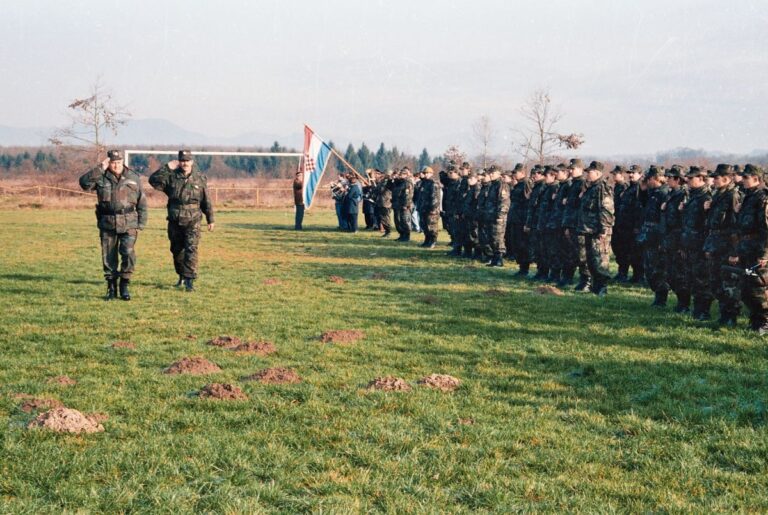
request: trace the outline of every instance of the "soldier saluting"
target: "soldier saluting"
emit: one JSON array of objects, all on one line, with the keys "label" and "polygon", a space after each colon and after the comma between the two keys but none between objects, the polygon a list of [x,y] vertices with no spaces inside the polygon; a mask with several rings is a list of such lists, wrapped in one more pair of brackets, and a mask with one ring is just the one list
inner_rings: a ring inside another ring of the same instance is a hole
[{"label": "soldier saluting", "polygon": [[[136,258],[134,247],[139,231],[145,227],[147,220],[147,206],[139,177],[136,173],[124,166],[122,153],[118,150],[109,150],[107,159],[80,177],[79,183],[83,190],[96,192],[98,200],[96,207],[97,225],[100,231],[101,250],[104,275],[107,282],[106,300],[114,299],[117,294],[117,281],[119,277],[119,292],[121,299],[127,301],[131,299],[128,287],[135,266]],[[120,268],[118,271],[118,253],[121,258]]]},{"label": "soldier saluting", "polygon": [[149,178],[150,185],[157,190],[164,192],[168,197],[167,210],[168,234],[175,270],[179,277],[176,287],[183,285],[187,291],[194,291],[194,281],[197,277],[198,247],[201,234],[200,226],[203,214],[205,215],[209,231],[214,231],[214,214],[212,202],[208,193],[207,179],[194,164],[191,151],[181,149],[178,153],[178,160],[171,161],[152,174]]}]

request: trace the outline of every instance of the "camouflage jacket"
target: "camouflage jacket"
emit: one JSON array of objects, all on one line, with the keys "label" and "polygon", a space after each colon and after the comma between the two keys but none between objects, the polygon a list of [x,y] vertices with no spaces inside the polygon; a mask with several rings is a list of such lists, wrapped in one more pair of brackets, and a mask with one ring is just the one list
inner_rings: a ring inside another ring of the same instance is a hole
[{"label": "camouflage jacket", "polygon": [[530,195],[528,201],[525,226],[531,229],[536,229],[538,220],[539,203],[541,199],[545,187],[543,178],[542,179],[533,183]]},{"label": "camouflage jacket", "polygon": [[745,189],[745,195],[738,213],[736,222],[739,238],[737,250],[742,259],[749,259],[749,262],[741,263],[746,267],[754,266],[759,260],[768,260],[768,190],[764,187],[758,186],[754,188]]},{"label": "camouflage jacket", "polygon": [[556,181],[550,184],[545,184],[544,188],[540,196],[538,218],[536,227],[538,231],[543,231],[547,229],[549,219],[551,215],[557,193],[559,189],[559,183]]},{"label": "camouflage jacket", "polygon": [[420,183],[420,191],[416,207],[419,213],[437,213],[440,209],[440,197],[441,192],[440,185],[431,179],[423,179]]},{"label": "camouflage jacket", "polygon": [[443,205],[442,210],[449,214],[454,214],[458,210],[459,196],[459,189],[461,185],[461,179],[446,179],[444,185]]},{"label": "camouflage jacket", "polygon": [[129,230],[143,229],[147,222],[147,205],[139,175],[126,167],[119,177],[108,171],[103,170],[100,165],[80,176],[79,183],[82,189],[88,191],[95,191],[97,195],[96,213],[98,229],[120,233],[125,233]]},{"label": "camouflage jacket", "polygon": [[376,185],[376,206],[383,208],[392,208],[392,185],[393,181],[390,177],[386,177]]},{"label": "camouflage jacket", "polygon": [[614,204],[617,208],[618,207],[619,201],[620,198],[622,193],[627,189],[628,185],[625,183],[615,183],[613,188],[614,194]]},{"label": "camouflage jacket", "polygon": [[500,178],[490,182],[486,201],[484,207],[487,220],[494,220],[503,217],[505,222],[510,205],[510,200],[509,185]]},{"label": "camouflage jacket", "polygon": [[636,241],[642,245],[655,246],[661,244],[662,234],[662,229],[661,225],[662,219],[662,205],[666,202],[669,195],[669,189],[666,185],[662,185],[656,188],[648,188],[647,193],[647,198],[642,211],[642,224]]},{"label": "camouflage jacket", "polygon": [[531,179],[524,178],[513,187],[510,193],[510,208],[508,216],[508,224],[524,225],[526,221],[528,198],[530,196],[533,185]]},{"label": "camouflage jacket", "polygon": [[571,179],[566,179],[568,180],[558,182],[559,186],[552,205],[547,223],[547,229],[552,230],[556,230],[562,228],[563,215],[568,194],[571,187]]},{"label": "camouflage jacket", "polygon": [[562,222],[561,224],[563,228],[575,228],[577,224],[580,200],[586,185],[583,175],[578,177],[571,179],[566,196],[564,200],[565,203],[562,212]]},{"label": "camouflage jacket", "polygon": [[579,234],[594,235],[598,235],[603,234],[614,226],[614,211],[613,192],[604,177],[592,183],[587,183],[587,187],[581,195],[577,220],[577,224],[575,228]]},{"label": "camouflage jacket", "polygon": [[392,205],[394,209],[412,209],[413,205],[414,184],[410,180],[401,178],[395,180],[392,192]]},{"label": "camouflage jacket", "polygon": [[642,207],[639,194],[640,188],[638,182],[630,182],[628,186],[619,194],[619,199],[616,205],[616,229],[624,231],[632,231],[640,226],[642,219]]},{"label": "camouflage jacket", "polygon": [[675,248],[679,247],[683,226],[683,209],[688,196],[688,190],[686,186],[682,186],[676,189],[670,189],[668,198],[661,208],[662,210],[661,230],[664,238],[665,245],[670,248]]},{"label": "camouflage jacket", "polygon": [[486,215],[487,211],[486,204],[488,201],[488,195],[490,188],[491,182],[487,183],[480,183],[480,188],[479,192],[475,211],[476,213],[475,219],[480,221],[487,219]]},{"label": "camouflage jacket", "polygon": [[204,214],[208,223],[214,223],[214,214],[212,202],[208,192],[207,179],[199,170],[195,164],[189,176],[185,176],[181,169],[171,170],[166,164],[149,177],[149,183],[154,189],[164,192],[168,197],[167,209],[168,215],[168,220],[184,225],[199,222]]},{"label": "camouflage jacket", "polygon": [[693,252],[702,251],[704,241],[706,234],[707,212],[704,208],[705,202],[711,201],[712,197],[711,192],[708,186],[703,186],[699,188],[690,189],[682,213],[682,230],[681,243],[684,248]]},{"label": "camouflage jacket", "polygon": [[736,218],[740,204],[740,193],[734,185],[731,184],[725,188],[716,190],[713,195],[707,218],[707,235],[704,245],[704,251],[710,253],[734,255],[737,238]]},{"label": "camouflage jacket", "polygon": [[478,197],[480,193],[481,187],[479,182],[472,186],[467,183],[467,190],[462,199],[460,207],[460,215],[466,219],[471,220],[477,220],[477,209]]}]

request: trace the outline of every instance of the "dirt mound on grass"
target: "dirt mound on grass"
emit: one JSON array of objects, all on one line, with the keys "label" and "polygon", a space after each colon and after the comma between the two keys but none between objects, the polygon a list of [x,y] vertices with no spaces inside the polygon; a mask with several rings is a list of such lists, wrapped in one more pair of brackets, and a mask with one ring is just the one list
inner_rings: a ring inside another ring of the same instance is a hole
[{"label": "dirt mound on grass", "polygon": [[63,407],[63,403],[55,399],[45,398],[39,398],[31,397],[26,400],[20,405],[20,409],[26,413],[30,413],[34,411],[47,410]]},{"label": "dirt mound on grass", "polygon": [[284,368],[266,368],[250,376],[244,377],[243,380],[250,381],[257,381],[266,384],[294,384],[302,381],[301,377],[292,369]]},{"label": "dirt mound on grass", "polygon": [[458,424],[461,425],[472,425],[476,424],[474,419],[470,417],[471,418],[459,418],[458,420]]},{"label": "dirt mound on grass", "polygon": [[92,416],[86,415],[76,410],[64,407],[59,407],[41,414],[29,423],[27,427],[30,429],[37,428],[42,428],[58,432],[79,433],[91,433],[104,431],[104,428],[96,417]]},{"label": "dirt mound on grass", "polygon": [[236,352],[252,354],[256,354],[262,356],[266,356],[277,351],[276,347],[271,342],[265,341],[255,341],[251,342],[245,342],[231,349]]},{"label": "dirt mound on grass", "polygon": [[542,285],[544,286],[539,286],[535,289],[535,293],[542,295],[546,295],[563,296],[564,292],[557,288],[552,286],[546,285]]},{"label": "dirt mound on grass", "polygon": [[455,390],[460,386],[461,382],[459,379],[449,375],[439,374],[432,374],[419,380],[418,383],[425,386],[445,392],[451,392]]},{"label": "dirt mound on grass", "polygon": [[264,285],[268,286],[281,285],[282,283],[283,282],[279,279],[275,278],[268,278],[263,281]]},{"label": "dirt mound on grass", "polygon": [[226,348],[235,347],[243,343],[241,339],[237,337],[225,335],[221,335],[212,339],[207,342],[207,345]]},{"label": "dirt mound on grass", "polygon": [[174,363],[164,370],[164,374],[196,374],[200,375],[205,374],[220,372],[222,368],[201,356],[194,356],[192,357],[185,357]]},{"label": "dirt mound on grass", "polygon": [[135,349],[136,347],[134,343],[126,341],[117,341],[111,344],[112,349],[113,348]]},{"label": "dirt mound on grass", "polygon": [[48,384],[54,384],[64,386],[72,386],[78,383],[77,381],[65,375],[60,376],[50,377],[47,381]]},{"label": "dirt mound on grass", "polygon": [[391,376],[385,377],[377,377],[366,386],[368,390],[397,391],[411,391],[411,386],[402,379]]},{"label": "dirt mound on grass", "polygon": [[326,343],[334,343],[341,344],[352,343],[365,337],[365,332],[358,330],[331,330],[323,333],[320,337],[321,342]]},{"label": "dirt mound on grass", "polygon": [[246,394],[238,387],[230,384],[213,383],[205,386],[199,391],[199,398],[218,400],[247,400],[248,398]]},{"label": "dirt mound on grass", "polygon": [[345,283],[345,279],[339,276],[333,275],[332,275],[328,277],[328,281],[339,284],[343,284]]}]

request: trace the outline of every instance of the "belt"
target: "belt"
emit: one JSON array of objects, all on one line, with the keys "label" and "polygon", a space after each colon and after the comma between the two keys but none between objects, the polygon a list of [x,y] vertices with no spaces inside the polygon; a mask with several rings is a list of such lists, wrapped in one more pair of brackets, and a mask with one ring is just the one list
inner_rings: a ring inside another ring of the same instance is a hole
[{"label": "belt", "polygon": [[100,207],[97,207],[99,214],[111,216],[130,213],[135,212],[135,206],[130,207],[117,210],[107,210]]}]

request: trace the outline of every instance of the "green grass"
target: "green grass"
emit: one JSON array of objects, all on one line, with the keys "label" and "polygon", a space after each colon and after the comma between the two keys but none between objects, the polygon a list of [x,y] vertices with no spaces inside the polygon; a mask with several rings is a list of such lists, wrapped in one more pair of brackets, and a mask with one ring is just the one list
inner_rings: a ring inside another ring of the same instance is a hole
[{"label": "green grass", "polygon": [[[310,213],[304,233],[293,232],[291,211],[234,211],[218,213],[217,231],[202,236],[199,291],[191,295],[177,290],[161,211],[154,209],[137,245],[138,265],[130,302],[104,302],[95,220],[91,211],[4,210],[0,232],[0,417],[0,512],[251,512],[352,511],[425,512],[525,511],[654,512],[768,511],[767,344],[741,328],[717,332],[675,314],[650,309],[650,293],[639,288],[612,287],[605,301],[591,295],[539,296],[529,282],[512,279],[513,267],[489,269],[444,257],[445,247],[431,251],[380,239],[376,234],[337,234],[331,212]],[[25,430],[33,415],[22,412],[13,392],[53,397],[80,411],[109,413],[104,433],[80,436]],[[274,341],[279,353],[266,358],[238,356],[204,343],[219,334]],[[213,376],[166,376],[160,370],[182,356],[203,354],[224,369]],[[305,380],[300,384],[274,387],[238,380],[267,366],[293,366]],[[193,394],[209,381],[240,384],[251,400],[231,403],[198,400]],[[448,373],[464,381],[459,390],[449,395],[415,386],[416,380],[430,373]],[[367,392],[365,384],[379,375],[396,375],[415,385],[410,393]],[[323,345],[316,338],[328,329],[362,329],[368,337],[350,346]],[[48,385],[46,378],[66,373],[80,382],[70,388]],[[115,340],[132,340],[137,350],[111,349]],[[346,284],[330,283],[329,275],[345,277]],[[485,294],[490,287],[504,291],[500,297]],[[281,285],[264,286],[267,278],[281,279]],[[474,418],[474,425],[459,425],[459,418]]]}]

